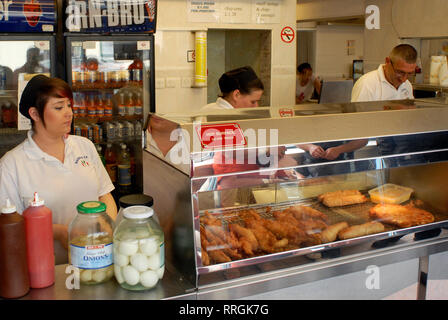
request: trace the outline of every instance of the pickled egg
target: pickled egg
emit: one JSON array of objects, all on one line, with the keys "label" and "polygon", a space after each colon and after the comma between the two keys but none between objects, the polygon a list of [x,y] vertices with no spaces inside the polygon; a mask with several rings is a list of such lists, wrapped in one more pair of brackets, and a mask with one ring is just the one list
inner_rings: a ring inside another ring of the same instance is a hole
[{"label": "pickled egg", "polygon": [[138,271],[133,267],[129,265],[123,267],[122,271],[123,277],[127,284],[131,285],[132,286],[136,285],[139,281],[140,279],[140,275]]},{"label": "pickled egg", "polygon": [[140,275],[140,281],[143,286],[147,288],[151,288],[155,286],[157,283],[159,279],[157,273],[153,271],[149,270],[148,271],[142,272]]},{"label": "pickled egg", "polygon": [[162,278],[164,274],[165,266],[164,264],[163,266],[159,268],[156,272],[158,276],[159,279],[163,279]]},{"label": "pickled egg", "polygon": [[145,239],[139,240],[139,245],[140,251],[148,256],[155,254],[158,248],[157,242],[156,242],[155,238],[147,238],[149,239]]},{"label": "pickled egg", "polygon": [[114,275],[116,279],[119,284],[123,283],[125,281],[123,277],[121,267],[117,265],[114,265]]},{"label": "pickled egg", "polygon": [[137,270],[140,272],[146,271],[148,268],[148,261],[147,256],[141,253],[137,253],[133,255],[130,258],[131,265]]},{"label": "pickled egg", "polygon": [[119,253],[125,255],[129,256],[134,254],[137,252],[138,248],[138,241],[136,240],[126,240],[120,242],[119,251]]},{"label": "pickled egg", "polygon": [[129,264],[129,257],[127,255],[119,254],[121,253],[116,253],[114,256],[114,264],[118,265],[118,266],[122,267],[128,264]]},{"label": "pickled egg", "polygon": [[160,257],[159,253],[156,253],[148,258],[148,268],[152,270],[156,270],[160,268],[160,262],[161,264]]}]

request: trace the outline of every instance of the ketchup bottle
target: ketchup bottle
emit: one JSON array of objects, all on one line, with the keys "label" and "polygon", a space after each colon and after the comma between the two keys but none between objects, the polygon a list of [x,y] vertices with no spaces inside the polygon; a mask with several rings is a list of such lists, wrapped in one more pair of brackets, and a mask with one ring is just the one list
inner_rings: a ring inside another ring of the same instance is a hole
[{"label": "ketchup bottle", "polygon": [[30,288],[42,288],[47,287],[53,284],[55,280],[55,264],[53,238],[52,221],[52,211],[44,205],[44,200],[40,199],[37,192],[34,192],[34,199],[23,213],[25,221],[28,266],[30,282]]},{"label": "ketchup bottle", "polygon": [[27,294],[30,289],[30,284],[28,272],[25,230],[25,225],[24,218],[16,212],[16,207],[10,203],[10,199],[6,199],[6,206],[2,208],[0,216],[0,297],[7,298],[18,298]]}]

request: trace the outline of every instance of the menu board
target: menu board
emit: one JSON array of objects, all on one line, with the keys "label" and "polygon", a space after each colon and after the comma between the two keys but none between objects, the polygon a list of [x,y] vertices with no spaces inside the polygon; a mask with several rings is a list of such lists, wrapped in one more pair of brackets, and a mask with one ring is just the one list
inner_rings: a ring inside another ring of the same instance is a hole
[{"label": "menu board", "polygon": [[55,32],[55,29],[57,21],[55,4],[55,0],[9,0],[7,1],[0,1],[0,32],[47,32]]},{"label": "menu board", "polygon": [[65,26],[68,32],[97,33],[151,33],[155,32],[156,26],[156,22],[157,0],[136,0],[130,1],[108,0],[67,0],[67,4],[65,8]]}]

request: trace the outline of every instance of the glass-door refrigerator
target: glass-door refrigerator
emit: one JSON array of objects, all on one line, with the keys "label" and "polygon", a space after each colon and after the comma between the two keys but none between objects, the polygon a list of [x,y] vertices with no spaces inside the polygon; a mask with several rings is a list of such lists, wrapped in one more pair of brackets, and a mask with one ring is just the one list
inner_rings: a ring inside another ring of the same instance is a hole
[{"label": "glass-door refrigerator", "polygon": [[53,0],[14,0],[12,1],[2,1],[3,5],[2,19],[0,19],[0,157],[24,140],[26,136],[26,130],[30,128],[30,121],[18,112],[18,103],[22,92],[28,80],[36,74],[45,74],[49,76],[55,76],[56,70],[56,46],[55,42],[56,20],[56,8]]},{"label": "glass-door refrigerator", "polygon": [[[85,2],[89,9],[84,15],[80,13],[83,9],[78,5],[84,1],[68,2],[71,7],[66,9],[66,26],[69,30],[65,34],[67,79],[74,91],[74,134],[85,136],[93,141],[104,161],[107,170],[116,187],[113,194],[117,202],[120,197],[127,194],[142,193],[142,133],[147,115],[155,110],[154,40],[155,22],[155,0],[140,0],[128,7],[114,7],[114,10],[126,9],[131,16],[129,22],[118,19],[118,23],[111,26],[108,13],[110,2],[99,3],[97,16],[90,0]],[[93,14],[98,20],[90,18]],[[120,11],[113,11],[116,15]]]}]

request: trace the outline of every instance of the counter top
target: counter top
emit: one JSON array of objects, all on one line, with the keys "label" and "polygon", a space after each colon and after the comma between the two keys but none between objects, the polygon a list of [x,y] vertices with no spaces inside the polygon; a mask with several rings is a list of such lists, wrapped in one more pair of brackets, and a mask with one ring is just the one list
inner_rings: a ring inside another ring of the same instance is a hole
[{"label": "counter top", "polygon": [[114,278],[104,283],[96,285],[81,285],[79,289],[68,289],[65,282],[72,283],[69,278],[73,273],[66,267],[70,266],[66,264],[56,265],[55,272],[55,284],[49,287],[40,289],[31,289],[29,293],[20,299],[23,300],[150,300],[173,299],[183,299],[187,300],[196,299],[196,292],[193,286],[186,281],[180,276],[165,270],[164,276],[155,288],[145,291],[132,291],[124,289],[118,284]]}]

